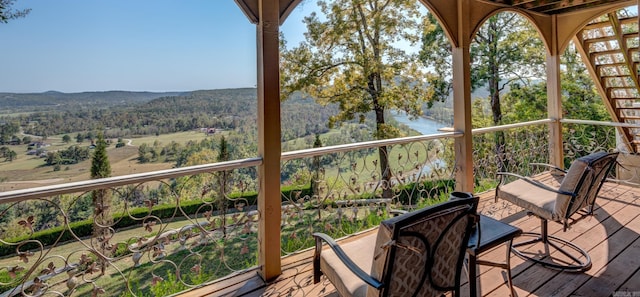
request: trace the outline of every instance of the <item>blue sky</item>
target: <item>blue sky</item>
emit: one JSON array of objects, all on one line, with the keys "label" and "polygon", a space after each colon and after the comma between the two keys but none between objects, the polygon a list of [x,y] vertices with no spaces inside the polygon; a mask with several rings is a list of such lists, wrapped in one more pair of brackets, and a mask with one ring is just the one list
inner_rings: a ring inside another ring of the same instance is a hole
[{"label": "blue sky", "polygon": [[[256,28],[245,17],[233,0],[17,0],[14,8],[32,8],[31,13],[25,18],[13,20],[6,24],[0,24],[0,66],[0,92],[41,92],[51,90],[69,92],[119,90],[138,91],[183,91],[205,89],[252,87],[256,86]],[[303,5],[289,17],[282,29],[292,44],[301,38],[304,27],[300,20],[302,14],[309,14],[311,5]]]}]

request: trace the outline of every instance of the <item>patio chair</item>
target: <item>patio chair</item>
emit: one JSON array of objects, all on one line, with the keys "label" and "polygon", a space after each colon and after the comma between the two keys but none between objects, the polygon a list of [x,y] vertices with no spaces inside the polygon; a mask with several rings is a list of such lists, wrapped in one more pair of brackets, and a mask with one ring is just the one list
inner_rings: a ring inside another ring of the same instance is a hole
[{"label": "patio chair", "polygon": [[[341,296],[437,296],[447,291],[453,291],[455,296],[459,296],[461,271],[470,233],[477,217],[476,212],[478,201],[477,196],[466,199],[460,199],[443,203],[388,219],[382,222],[376,233],[354,240],[347,239],[339,245],[324,233],[315,233],[316,245],[313,264],[314,270],[314,283],[318,283],[323,273],[332,284]],[[323,242],[327,243],[329,248],[322,249]]]},{"label": "patio chair", "polygon": [[[574,160],[569,169],[565,171],[550,165],[540,164],[534,165],[546,165],[551,169],[547,173],[559,178],[555,184],[541,182],[533,178],[520,176],[516,174],[502,172],[498,173],[500,180],[495,193],[495,200],[503,199],[523,208],[529,213],[540,218],[541,222],[541,233],[523,232],[522,236],[535,238],[513,244],[513,252],[520,257],[553,269],[575,272],[588,270],[591,266],[591,260],[587,251],[568,241],[548,234],[548,221],[555,221],[563,224],[563,230],[566,231],[571,216],[581,210],[586,210],[587,214],[592,214],[596,198],[610,170],[615,163],[618,153],[597,152]],[[532,247],[540,241],[544,244],[544,253]],[[504,184],[507,175],[519,178],[514,181]]]}]

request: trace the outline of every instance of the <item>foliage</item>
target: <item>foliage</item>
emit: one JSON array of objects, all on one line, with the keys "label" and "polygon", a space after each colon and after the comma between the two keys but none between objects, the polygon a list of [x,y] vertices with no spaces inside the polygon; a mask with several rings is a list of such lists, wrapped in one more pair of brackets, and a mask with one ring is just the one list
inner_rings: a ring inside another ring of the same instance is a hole
[{"label": "foliage", "polygon": [[52,152],[47,152],[45,162],[47,166],[52,166],[58,164],[66,165],[71,164],[75,164],[90,158],[90,152],[88,147],[81,147],[77,145],[73,145],[66,149]]},{"label": "foliage", "polygon": [[0,158],[5,158],[5,161],[7,161],[11,162],[17,158],[17,153],[14,151],[5,146],[1,146],[3,147],[0,147]]},{"label": "foliage", "polygon": [[3,121],[5,122],[0,121],[0,145],[3,144],[10,144],[13,136],[20,131],[20,126],[19,122],[13,121]]},{"label": "foliage", "polygon": [[106,143],[103,134],[99,133],[97,137],[96,144],[92,158],[90,173],[92,179],[103,178],[111,176],[111,169],[110,164],[106,150]]},{"label": "foliage", "polygon": [[297,47],[290,49],[282,48],[282,98],[286,99],[296,91],[303,91],[322,104],[337,103],[341,111],[330,119],[330,125],[359,118],[372,111],[376,112],[376,137],[381,138],[397,136],[397,131],[385,124],[384,110],[401,109],[414,116],[421,115],[421,100],[433,100],[430,95],[428,86],[420,83],[427,74],[415,64],[416,56],[396,47],[398,42],[407,42],[412,45],[419,39],[421,26],[418,20],[421,16],[416,2],[409,0],[394,0],[392,1],[372,1],[369,6],[359,2],[329,1],[319,1],[320,10],[325,16],[320,17],[314,13],[304,19],[307,29],[306,40]]},{"label": "foliage", "polygon": [[[416,54],[412,54],[399,47],[399,42],[413,45],[419,41],[423,27],[420,22],[422,16],[417,2],[413,0],[374,0],[367,3],[360,1],[332,1],[317,1],[322,17],[314,12],[303,20],[307,28],[306,39],[296,47],[287,50],[284,40],[281,47],[281,72],[282,100],[287,99],[292,94],[299,91],[309,95],[322,105],[335,104],[339,105],[339,112],[329,118],[329,127],[358,118],[361,123],[370,112],[374,114],[376,124],[374,138],[382,139],[400,136],[399,130],[386,121],[386,112],[395,109],[402,110],[413,117],[421,114],[423,101],[432,102],[434,98],[429,86],[424,83],[428,74],[416,61]],[[383,180],[389,182],[390,178],[386,147],[379,147],[380,171]],[[388,197],[392,194],[385,191],[384,197]]]},{"label": "foliage", "polygon": [[434,68],[433,75],[428,76],[428,84],[433,87],[435,97],[442,101],[446,100],[449,96],[452,90],[452,66],[451,55],[452,49],[451,44],[447,38],[442,27],[441,27],[433,14],[428,13],[424,21],[425,30],[422,37],[422,46],[419,55],[419,60],[427,66]]},{"label": "foliage", "polygon": [[24,17],[30,13],[31,9],[16,10],[12,8],[16,0],[0,0],[0,23],[8,23],[9,20],[20,18]]}]

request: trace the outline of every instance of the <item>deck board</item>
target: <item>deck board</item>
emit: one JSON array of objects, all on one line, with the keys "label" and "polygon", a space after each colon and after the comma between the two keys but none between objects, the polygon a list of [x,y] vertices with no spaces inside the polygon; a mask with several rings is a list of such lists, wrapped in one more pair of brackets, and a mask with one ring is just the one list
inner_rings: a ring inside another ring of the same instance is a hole
[{"label": "deck board", "polygon": [[[561,224],[549,223],[549,233],[572,242],[589,251],[593,264],[591,269],[583,273],[570,273],[551,270],[521,259],[512,255],[511,260],[514,286],[518,296],[610,296],[616,292],[640,295],[640,189],[613,183],[606,183],[599,195],[594,216],[577,217],[570,229],[563,233]],[[249,297],[268,296],[338,296],[331,284],[324,277],[319,284],[312,284],[311,250],[282,258],[283,274],[275,280],[269,283],[262,282],[255,269],[180,295],[182,297],[211,296],[245,296]],[[479,211],[519,227],[525,231],[539,232],[539,219],[527,216],[519,208],[493,201],[493,192],[482,193]],[[509,292],[502,270],[494,267],[480,267],[477,280],[479,291],[483,296],[508,296]],[[505,256],[505,246],[498,246],[480,257],[485,260],[501,261]],[[461,296],[468,296],[467,280],[462,280]],[[348,240],[353,240],[362,235],[357,235]]]}]

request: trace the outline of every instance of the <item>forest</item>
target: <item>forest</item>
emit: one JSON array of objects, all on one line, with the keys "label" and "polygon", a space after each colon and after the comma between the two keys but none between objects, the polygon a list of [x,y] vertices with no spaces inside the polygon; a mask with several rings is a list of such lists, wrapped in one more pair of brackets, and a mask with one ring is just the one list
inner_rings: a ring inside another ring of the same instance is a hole
[{"label": "forest", "polygon": [[[122,106],[94,105],[93,101],[80,102],[75,100],[76,94],[59,95],[58,102],[70,102],[68,106],[77,104],[77,108],[70,108],[62,110],[38,111],[38,105],[32,105],[32,110],[21,113],[1,116],[0,123],[5,123],[0,130],[0,144],[8,144],[21,126],[24,134],[44,136],[89,132],[103,130],[106,138],[133,137],[147,135],[155,135],[186,131],[209,127],[224,130],[236,130],[256,134],[255,122],[257,101],[256,89],[248,88],[246,89],[228,89],[190,92],[186,94],[173,96],[165,96],[140,103],[136,92],[131,92],[131,97]],[[337,111],[335,106],[322,106],[309,99],[298,97],[284,103],[282,107],[282,116],[283,126],[288,128],[283,132],[283,141],[327,131],[326,124],[328,117]],[[53,95],[44,92],[41,99],[33,102],[40,103]],[[127,92],[118,92],[124,96]]]}]

